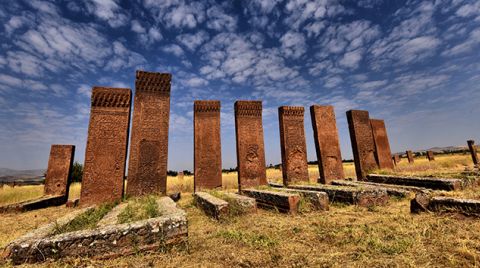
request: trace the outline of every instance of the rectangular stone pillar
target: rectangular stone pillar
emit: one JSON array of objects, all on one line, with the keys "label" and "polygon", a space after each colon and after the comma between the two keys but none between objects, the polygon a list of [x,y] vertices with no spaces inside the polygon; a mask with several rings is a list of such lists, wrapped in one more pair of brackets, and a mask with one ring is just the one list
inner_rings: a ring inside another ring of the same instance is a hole
[{"label": "rectangular stone pillar", "polygon": [[469,140],[467,141],[469,149],[469,150],[471,154],[474,165],[479,165],[479,159],[478,157],[476,148],[475,143],[473,140]]},{"label": "rectangular stone pillar", "polygon": [[293,184],[299,182],[308,182],[309,180],[306,146],[305,132],[304,129],[304,107],[284,106],[278,107],[279,115],[280,137],[282,161],[282,172],[284,185]]},{"label": "rectangular stone pillar", "polygon": [[401,160],[400,155],[396,154],[392,157],[392,158],[395,165],[399,165],[397,164],[400,163]]},{"label": "rectangular stone pillar", "polygon": [[406,151],[406,152],[409,164],[410,163],[414,163],[414,159],[413,152],[410,150]]},{"label": "rectangular stone pillar", "polygon": [[370,119],[375,146],[375,152],[377,163],[380,169],[393,169],[394,167],[393,162],[391,157],[391,153],[389,141],[385,125],[384,120],[374,119]]},{"label": "rectangular stone pillar", "polygon": [[44,193],[45,195],[60,196],[65,196],[65,202],[68,198],[70,184],[75,150],[75,145],[52,145],[51,147],[50,154],[47,171],[45,179]]},{"label": "rectangular stone pillar", "polygon": [[262,117],[262,101],[238,101],[234,103],[235,115],[236,144],[237,154],[238,182],[239,190],[254,187],[261,185],[267,185],[264,146],[264,139]]},{"label": "rectangular stone pillar", "polygon": [[86,149],[84,171],[82,181],[80,204],[85,206],[107,202],[112,202],[121,200],[123,196],[127,149],[130,117],[131,97],[131,90],[127,88],[116,88],[94,87],[92,91],[91,110]]},{"label": "rectangular stone pillar", "polygon": [[166,194],[168,147],[169,117],[170,111],[170,98],[171,74],[167,73],[160,73],[136,71],[134,106],[132,125],[132,132],[130,146],[127,192],[127,196],[137,196],[153,194]]},{"label": "rectangular stone pillar", "polygon": [[373,170],[379,168],[375,158],[375,145],[368,111],[356,110],[351,110],[346,113],[348,122],[351,141],[357,179],[358,180],[365,180],[368,173]]},{"label": "rectangular stone pillar", "polygon": [[332,180],[344,179],[344,175],[342,159],[340,148],[337,128],[335,114],[333,106],[324,106],[314,105],[310,107],[311,120],[314,136],[315,147],[318,161],[319,175],[319,182],[325,184],[330,184]]},{"label": "rectangular stone pillar", "polygon": [[427,151],[426,154],[427,158],[429,161],[433,161],[435,160],[433,151]]},{"label": "rectangular stone pillar", "polygon": [[220,120],[220,101],[210,100],[212,101],[195,101],[194,104],[194,185],[195,191],[200,191],[204,189],[213,189],[222,186],[222,172],[221,149]]}]

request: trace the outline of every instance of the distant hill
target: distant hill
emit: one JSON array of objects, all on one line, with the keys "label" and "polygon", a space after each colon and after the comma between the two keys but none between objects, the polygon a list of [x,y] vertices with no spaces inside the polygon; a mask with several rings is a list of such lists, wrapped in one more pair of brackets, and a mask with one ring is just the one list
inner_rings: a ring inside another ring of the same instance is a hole
[{"label": "distant hill", "polygon": [[9,182],[28,179],[29,180],[42,180],[44,175],[45,171],[44,169],[26,170],[17,170],[5,168],[0,168],[0,182]]},{"label": "distant hill", "polygon": [[[466,146],[447,146],[445,147],[433,147],[428,149],[422,150],[413,151],[413,153],[424,153],[429,150],[434,152],[435,153],[439,154],[446,153],[459,152],[463,152],[468,150],[468,147]],[[405,154],[404,150],[403,152],[398,152],[395,154]]]}]

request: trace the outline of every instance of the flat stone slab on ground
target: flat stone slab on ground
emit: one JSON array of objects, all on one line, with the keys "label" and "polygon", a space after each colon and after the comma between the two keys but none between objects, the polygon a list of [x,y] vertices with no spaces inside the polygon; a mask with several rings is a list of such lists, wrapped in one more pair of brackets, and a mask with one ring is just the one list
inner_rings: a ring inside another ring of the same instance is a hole
[{"label": "flat stone slab on ground", "polygon": [[274,190],[297,194],[308,201],[313,207],[313,208],[317,210],[321,210],[325,211],[329,210],[329,198],[327,193],[325,192],[314,191],[283,188],[278,188]]},{"label": "flat stone slab on ground", "polygon": [[459,213],[472,216],[480,217],[480,200],[468,199],[455,198],[451,197],[437,196],[432,196],[428,194],[424,193],[418,193],[415,198],[411,200],[411,212],[416,213],[428,211],[443,213],[447,213],[451,212],[455,213]]},{"label": "flat stone slab on ground", "polygon": [[338,202],[356,205],[366,207],[377,205],[384,205],[389,201],[389,197],[385,189],[360,188],[340,186],[324,185],[292,185],[287,188],[303,190],[326,192],[328,194],[330,202]]},{"label": "flat stone slab on ground", "polygon": [[129,223],[103,226],[95,229],[77,231],[54,235],[54,230],[60,225],[67,224],[76,217],[90,208],[75,211],[61,219],[32,231],[9,244],[4,250],[2,256],[11,260],[13,264],[41,262],[50,259],[56,259],[64,257],[77,257],[110,258],[140,252],[159,249],[175,245],[184,245],[188,238],[188,229],[186,213],[177,207],[173,200],[167,197],[160,197],[157,202],[160,206],[161,216]]},{"label": "flat stone slab on ground", "polygon": [[385,175],[371,174],[366,177],[369,182],[379,183],[400,185],[413,186],[426,188],[436,190],[446,190],[444,191],[460,190],[462,187],[462,180],[460,179],[441,178],[419,177],[412,177],[392,175]]},{"label": "flat stone slab on ground", "polygon": [[[406,198],[411,196],[414,192],[414,191],[415,190],[407,188],[410,186],[398,186],[385,184],[381,184],[371,183],[360,181],[352,181],[338,180],[334,180],[336,181],[332,181],[332,185],[342,186],[357,187],[371,187],[379,189],[383,189],[386,190],[388,195],[391,196],[402,198]],[[415,188],[419,189],[418,191],[424,190],[424,188],[413,187],[411,188]]]},{"label": "flat stone slab on ground", "polygon": [[256,212],[257,208],[257,204],[255,199],[253,198],[234,193],[224,193],[224,194],[227,199],[226,201],[231,205],[232,202],[240,211],[236,212],[241,214],[246,213],[252,213]]},{"label": "flat stone slab on ground", "polygon": [[273,191],[261,190],[246,189],[241,191],[241,194],[248,196],[252,198],[255,198],[259,206],[270,208],[278,209],[280,212],[284,212],[292,214],[296,214],[298,211],[300,196],[297,194],[277,192]]},{"label": "flat stone slab on ground", "polygon": [[204,192],[194,192],[194,199],[197,207],[201,209],[208,215],[218,220],[224,219],[228,217],[229,211],[229,203],[208,193]]},{"label": "flat stone slab on ground", "polygon": [[67,197],[62,195],[63,196],[44,196],[37,199],[11,204],[0,207],[0,213],[4,213],[21,212],[39,209],[45,208],[53,206],[59,206],[65,204]]}]

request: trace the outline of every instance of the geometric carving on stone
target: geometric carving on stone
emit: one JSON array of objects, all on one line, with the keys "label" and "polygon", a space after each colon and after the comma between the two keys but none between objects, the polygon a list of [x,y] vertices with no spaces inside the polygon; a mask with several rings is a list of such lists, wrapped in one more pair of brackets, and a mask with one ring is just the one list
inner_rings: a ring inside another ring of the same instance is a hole
[{"label": "geometric carving on stone", "polygon": [[426,154],[427,158],[429,161],[433,161],[435,160],[433,151],[427,151]]},{"label": "geometric carving on stone", "polygon": [[304,129],[304,107],[286,106],[282,106],[278,108],[279,115],[280,137],[282,161],[282,172],[284,185],[293,184],[299,182],[308,182],[309,180],[306,146],[305,132]]},{"label": "geometric carving on stone", "polygon": [[394,165],[392,159],[389,141],[385,125],[384,120],[370,119],[375,145],[375,149],[377,162],[380,169],[393,169]]},{"label": "geometric carving on stone", "polygon": [[334,110],[333,106],[324,106],[314,105],[310,107],[311,119],[318,162],[319,174],[319,182],[325,184],[330,184],[332,180],[344,179],[344,174],[341,154]]},{"label": "geometric carving on stone", "polygon": [[475,144],[476,143],[472,140],[468,140],[467,142],[469,149],[469,150],[471,154],[472,160],[474,164],[474,165],[478,165],[480,162],[479,163],[479,158],[477,154],[477,150]]},{"label": "geometric carving on stone", "polygon": [[351,110],[346,113],[348,122],[351,141],[357,179],[358,180],[366,180],[366,175],[371,171],[378,168],[378,165],[375,156],[375,145],[368,111],[356,110]]},{"label": "geometric carving on stone", "polygon": [[152,194],[166,194],[167,171],[168,157],[168,142],[170,103],[171,74],[165,73],[161,73],[138,71],[136,72],[134,104],[128,173],[128,180],[126,192],[128,196],[138,196]]},{"label": "geometric carving on stone", "polygon": [[237,150],[238,184],[239,190],[267,184],[266,175],[264,143],[262,116],[262,101],[236,101],[234,105],[235,113],[236,146]]},{"label": "geometric carving on stone", "polygon": [[413,152],[411,150],[407,150],[406,152],[409,164],[410,163],[414,163],[414,159]]},{"label": "geometric carving on stone", "polygon": [[84,174],[83,174],[80,200],[81,206],[85,206],[109,202],[120,201],[123,197],[126,162],[130,116],[131,98],[131,90],[127,88],[118,88],[94,87],[92,91],[91,109],[85,157]]},{"label": "geometric carving on stone", "polygon": [[194,191],[200,191],[203,189],[214,189],[222,186],[222,172],[221,149],[220,124],[220,101],[208,100],[210,101],[200,101],[198,100],[194,102]]},{"label": "geometric carving on stone", "polygon": [[48,165],[48,167],[45,179],[44,195],[61,196],[65,196],[66,200],[68,197],[69,187],[71,180],[71,176],[74,157],[75,147],[74,145],[51,145],[50,155]]}]

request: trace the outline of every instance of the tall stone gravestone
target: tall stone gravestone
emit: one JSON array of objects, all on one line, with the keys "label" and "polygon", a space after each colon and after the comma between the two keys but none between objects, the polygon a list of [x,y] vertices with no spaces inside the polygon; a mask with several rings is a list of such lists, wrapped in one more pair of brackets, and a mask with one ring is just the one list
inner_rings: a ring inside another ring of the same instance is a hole
[{"label": "tall stone gravestone", "polygon": [[319,174],[319,182],[325,184],[330,184],[332,180],[340,179],[344,179],[344,174],[341,154],[334,110],[333,106],[324,106],[314,105],[310,107],[311,119],[318,162]]},{"label": "tall stone gravestone", "polygon": [[94,87],[92,91],[91,110],[85,158],[84,172],[82,180],[80,203],[83,206],[121,200],[123,196],[124,185],[130,116],[131,98],[131,90],[127,88],[116,88]]},{"label": "tall stone gravestone", "polygon": [[380,169],[393,169],[394,165],[391,157],[391,153],[387,131],[385,125],[384,120],[370,119],[371,126],[374,139],[376,156],[377,162]]},{"label": "tall stone gravestone", "polygon": [[475,165],[479,165],[479,159],[477,154],[477,150],[475,144],[476,143],[472,140],[468,140],[467,142],[469,149],[469,150],[471,154],[472,160],[474,164]]},{"label": "tall stone gravestone", "polygon": [[351,110],[346,112],[348,122],[351,141],[356,173],[358,180],[366,180],[366,177],[370,171],[378,168],[378,166],[375,157],[375,145],[368,111],[356,110]]},{"label": "tall stone gravestone", "polygon": [[136,196],[152,194],[166,194],[167,176],[168,140],[169,125],[170,103],[171,74],[137,71],[136,73],[134,105],[128,174],[127,195],[132,196]]},{"label": "tall stone gravestone", "polygon": [[287,185],[299,182],[309,182],[305,135],[304,126],[304,107],[282,106],[279,109],[280,140],[281,144],[282,166],[283,184]]},{"label": "tall stone gravestone", "polygon": [[235,115],[236,141],[238,176],[238,180],[239,190],[243,189],[267,184],[266,175],[263,128],[262,119],[262,101],[238,101],[234,103]]},{"label": "tall stone gravestone", "polygon": [[400,155],[396,154],[392,157],[392,158],[395,165],[399,165],[398,164],[401,160]]},{"label": "tall stone gravestone", "polygon": [[45,181],[44,194],[54,196],[65,196],[65,202],[68,198],[70,184],[75,150],[75,145],[52,145],[51,147],[50,154],[46,176]]},{"label": "tall stone gravestone", "polygon": [[430,161],[434,161],[435,159],[433,151],[427,151],[426,154],[428,160]]},{"label": "tall stone gravestone", "polygon": [[220,122],[220,101],[195,101],[194,104],[194,185],[195,191],[199,191],[203,189],[213,189],[222,186],[222,172],[221,149]]},{"label": "tall stone gravestone", "polygon": [[414,159],[413,152],[410,150],[406,151],[406,152],[409,164],[410,163],[414,163]]}]

